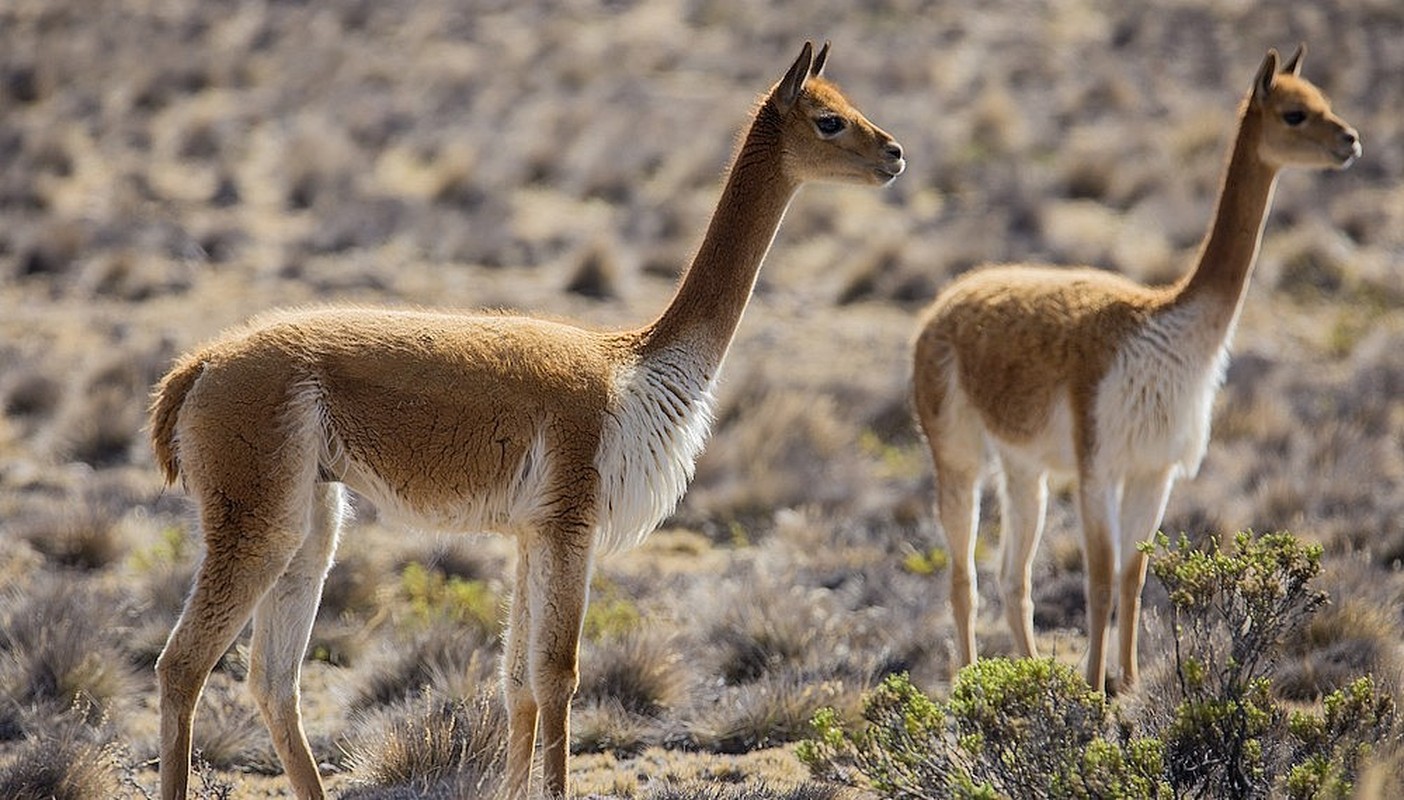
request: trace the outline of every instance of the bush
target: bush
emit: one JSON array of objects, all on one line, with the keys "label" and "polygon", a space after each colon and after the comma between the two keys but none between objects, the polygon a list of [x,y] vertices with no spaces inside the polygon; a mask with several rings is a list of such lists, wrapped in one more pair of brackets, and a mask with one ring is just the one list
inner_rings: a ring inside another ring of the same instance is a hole
[{"label": "bush", "polygon": [[1270,675],[1281,656],[1283,636],[1295,630],[1328,599],[1310,585],[1320,570],[1321,547],[1302,544],[1289,534],[1253,535],[1241,532],[1228,552],[1212,539],[1205,549],[1195,548],[1183,537],[1174,548],[1163,535],[1147,550],[1159,551],[1150,568],[1169,593],[1174,631],[1174,663],[1179,702],[1168,730],[1164,733],[1170,781],[1179,789],[1216,790],[1224,797],[1237,798],[1264,796],[1275,778],[1264,748],[1281,742],[1286,715],[1272,693]]},{"label": "bush", "polygon": [[891,677],[865,699],[862,722],[856,729],[830,708],[813,718],[816,737],[801,744],[797,755],[817,776],[871,788],[887,798],[959,797],[1140,798],[1152,797],[1289,798],[1347,798],[1371,775],[1372,762],[1402,752],[1394,697],[1367,675],[1325,697],[1320,712],[1289,711],[1273,688],[1271,677],[1284,652],[1283,639],[1297,631],[1327,600],[1312,584],[1320,569],[1321,548],[1286,535],[1239,534],[1228,549],[1212,541],[1202,550],[1183,540],[1172,547],[1165,536],[1145,548],[1152,556],[1151,569],[1167,590],[1173,627],[1173,674],[1166,685],[1140,687],[1138,716],[1131,720],[1067,668],[1050,661],[985,659],[960,671],[947,702],[934,702],[902,676]]},{"label": "bush", "polygon": [[1020,797],[1170,797],[1170,788],[1160,777],[1163,770],[1160,747],[1154,740],[1131,740],[1112,725],[1106,701],[1069,668],[1049,659],[1015,660],[998,658],[981,660],[959,672],[949,702],[937,703],[916,689],[904,675],[890,676],[864,703],[865,728],[851,733],[832,709],[823,710],[812,720],[818,736],[801,744],[797,755],[817,776],[870,786],[885,797],[918,799],[939,794],[967,798]]}]

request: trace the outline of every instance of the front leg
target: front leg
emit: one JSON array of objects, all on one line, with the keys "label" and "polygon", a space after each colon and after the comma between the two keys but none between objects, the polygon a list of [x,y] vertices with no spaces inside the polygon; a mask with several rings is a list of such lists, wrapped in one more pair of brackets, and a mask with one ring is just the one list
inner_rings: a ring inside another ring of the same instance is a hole
[{"label": "front leg", "polygon": [[1119,606],[1117,610],[1120,648],[1121,686],[1129,687],[1138,681],[1138,638],[1142,591],[1148,564],[1148,556],[1137,547],[1140,543],[1148,540],[1159,528],[1174,480],[1173,468],[1161,472],[1132,476],[1126,481],[1121,504],[1121,565]]},{"label": "front leg", "polygon": [[564,797],[567,789],[570,705],[578,685],[578,655],[592,565],[588,531],[578,526],[559,526],[543,532],[532,555],[528,576],[531,623],[529,650],[531,688],[539,707],[545,797]]},{"label": "front leg", "polygon": [[508,742],[505,796],[513,800],[526,800],[529,796],[529,784],[536,738],[538,709],[530,678],[530,661],[528,653],[531,630],[530,577],[531,547],[528,535],[519,536],[515,583],[506,635],[502,682],[508,715]]},{"label": "front leg", "polygon": [[1120,518],[1120,485],[1083,475],[1079,482],[1079,504],[1086,564],[1086,596],[1089,646],[1086,673],[1088,683],[1094,690],[1103,691],[1105,687],[1109,624],[1114,601],[1113,585],[1115,581],[1117,530]]}]

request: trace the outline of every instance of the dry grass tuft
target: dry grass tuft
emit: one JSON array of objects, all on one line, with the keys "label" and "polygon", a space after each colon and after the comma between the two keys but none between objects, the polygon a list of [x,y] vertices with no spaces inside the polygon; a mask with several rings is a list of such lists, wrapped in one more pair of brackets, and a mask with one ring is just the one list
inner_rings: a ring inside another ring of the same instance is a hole
[{"label": "dry grass tuft", "polygon": [[651,787],[641,796],[641,800],[855,800],[866,796],[851,788],[829,783],[807,782],[792,788],[773,788],[748,782],[741,784],[727,784],[708,781],[689,781],[682,783]]},{"label": "dry grass tuft", "polygon": [[580,255],[572,276],[564,287],[566,291],[596,300],[612,300],[620,298],[622,270],[615,248],[601,242],[588,246]]},{"label": "dry grass tuft", "polygon": [[89,721],[94,723],[132,696],[136,683],[122,642],[126,623],[120,599],[71,581],[49,579],[38,582],[26,595],[8,591],[0,600],[0,708],[25,710],[20,718],[4,725],[27,729],[80,707]]},{"label": "dry grass tuft", "polygon": [[612,703],[629,714],[655,718],[680,707],[687,699],[698,677],[679,651],[675,637],[649,632],[630,632],[617,637],[607,637],[587,643],[581,658],[581,680],[575,703],[584,705]]},{"label": "dry grass tuft", "polygon": [[1311,703],[1331,692],[1344,688],[1361,676],[1374,676],[1384,685],[1391,685],[1398,676],[1404,675],[1404,661],[1398,645],[1404,639],[1397,613],[1371,602],[1348,598],[1320,610],[1307,622],[1300,634],[1284,644],[1283,660],[1274,677],[1274,685],[1282,697]]},{"label": "dry grass tuft", "polygon": [[474,626],[461,626],[446,621],[428,626],[410,642],[397,645],[390,662],[367,667],[359,689],[354,694],[348,706],[351,711],[360,712],[401,702],[426,690],[433,690],[448,696],[470,696],[479,686],[492,683],[495,672],[497,641]]},{"label": "dry grass tuft", "polygon": [[448,699],[431,692],[359,722],[349,745],[349,760],[356,783],[364,785],[343,795],[348,800],[386,800],[390,798],[412,797],[427,800],[496,798],[504,774],[507,719],[496,692],[485,690],[468,699]]},{"label": "dry grass tuft", "polygon": [[17,534],[56,567],[92,572],[112,566],[119,562],[129,550],[120,525],[123,509],[94,495],[89,495],[82,500],[52,507],[17,525]]},{"label": "dry grass tuft", "polygon": [[709,752],[728,754],[746,753],[799,740],[814,733],[810,721],[819,709],[829,707],[844,709],[854,719],[861,702],[862,687],[831,680],[815,680],[813,676],[796,670],[787,670],[747,685],[725,689],[718,700],[697,712],[697,717],[688,723],[686,736],[689,746]]},{"label": "dry grass tuft", "polygon": [[211,678],[202,695],[196,714],[192,738],[194,754],[216,769],[227,770],[237,769],[271,775],[280,774],[281,770],[268,733],[244,686],[229,679],[226,675],[216,672]]},{"label": "dry grass tuft", "polygon": [[12,800],[88,800],[117,797],[123,788],[123,768],[121,754],[101,733],[81,721],[69,719],[51,728],[38,732],[22,744],[11,757],[0,763],[0,796]]}]

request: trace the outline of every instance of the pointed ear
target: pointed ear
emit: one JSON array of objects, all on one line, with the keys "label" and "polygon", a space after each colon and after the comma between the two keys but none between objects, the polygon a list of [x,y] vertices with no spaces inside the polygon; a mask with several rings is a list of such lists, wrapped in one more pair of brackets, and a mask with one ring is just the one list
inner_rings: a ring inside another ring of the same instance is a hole
[{"label": "pointed ear", "polygon": [[1298,46],[1293,55],[1286,60],[1279,70],[1283,73],[1288,73],[1294,76],[1299,76],[1301,69],[1301,62],[1306,50],[1306,46],[1304,42],[1298,44]]},{"label": "pointed ear", "polygon": [[1278,60],[1278,52],[1274,49],[1270,49],[1260,67],[1254,80],[1253,89],[1254,100],[1264,101],[1270,92],[1274,76],[1277,70]]},{"label": "pointed ear", "polygon": [[799,56],[776,87],[772,95],[780,111],[785,112],[791,108],[799,97],[810,70],[813,58],[813,48],[811,43],[806,41]]},{"label": "pointed ear", "polygon": [[823,71],[830,48],[830,42],[826,40],[824,44],[815,58],[809,72],[809,76],[816,77],[822,76]]}]

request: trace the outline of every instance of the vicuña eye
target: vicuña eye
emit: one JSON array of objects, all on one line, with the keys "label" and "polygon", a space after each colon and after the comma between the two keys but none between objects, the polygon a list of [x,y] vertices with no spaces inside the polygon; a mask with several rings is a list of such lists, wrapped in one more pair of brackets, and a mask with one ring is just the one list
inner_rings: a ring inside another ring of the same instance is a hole
[{"label": "vicu\u00f1a eye", "polygon": [[829,115],[817,118],[814,123],[817,129],[822,136],[829,137],[834,136],[841,132],[846,126],[846,122],[842,117]]},{"label": "vicu\u00f1a eye", "polygon": [[1295,127],[1301,124],[1306,120],[1307,116],[1305,112],[1297,110],[1283,112],[1282,119],[1287,125]]}]

